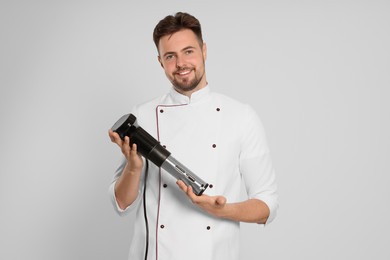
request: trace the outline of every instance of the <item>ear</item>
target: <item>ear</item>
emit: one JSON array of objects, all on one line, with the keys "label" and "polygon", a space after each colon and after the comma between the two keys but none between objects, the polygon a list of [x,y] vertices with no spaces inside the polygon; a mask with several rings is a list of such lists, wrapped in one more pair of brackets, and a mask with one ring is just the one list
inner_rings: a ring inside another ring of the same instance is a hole
[{"label": "ear", "polygon": [[158,57],[158,62],[159,62],[161,67],[164,68],[163,64],[162,63],[161,57],[160,56],[156,56]]},{"label": "ear", "polygon": [[207,58],[207,47],[205,42],[204,42],[202,47],[203,55],[203,59],[206,60]]}]

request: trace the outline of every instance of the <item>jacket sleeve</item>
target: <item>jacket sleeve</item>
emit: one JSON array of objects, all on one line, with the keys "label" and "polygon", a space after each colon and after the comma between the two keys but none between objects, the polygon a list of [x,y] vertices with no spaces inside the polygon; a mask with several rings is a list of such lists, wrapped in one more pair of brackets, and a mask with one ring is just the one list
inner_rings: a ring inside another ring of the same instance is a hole
[{"label": "jacket sleeve", "polygon": [[270,210],[270,214],[267,220],[266,225],[272,222],[276,216],[276,214],[278,207],[278,200],[277,187],[274,168],[273,167],[269,149],[267,144],[265,132],[262,124],[259,118],[255,112],[251,107],[247,106],[242,120],[242,130],[243,132],[241,144],[240,161],[240,171],[243,177],[247,193],[249,199],[258,199],[266,203]]}]

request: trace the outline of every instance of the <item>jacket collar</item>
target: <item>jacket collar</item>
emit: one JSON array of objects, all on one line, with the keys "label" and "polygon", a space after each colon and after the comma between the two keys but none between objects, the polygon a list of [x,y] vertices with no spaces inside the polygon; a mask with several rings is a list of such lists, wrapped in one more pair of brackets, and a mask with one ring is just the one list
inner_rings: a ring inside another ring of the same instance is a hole
[{"label": "jacket collar", "polygon": [[180,93],[176,91],[174,87],[172,87],[170,92],[169,93],[169,94],[172,99],[173,103],[178,104],[189,104],[198,102],[204,99],[209,95],[210,91],[210,88],[207,84],[205,87],[193,93],[192,93],[191,97],[189,97]]}]

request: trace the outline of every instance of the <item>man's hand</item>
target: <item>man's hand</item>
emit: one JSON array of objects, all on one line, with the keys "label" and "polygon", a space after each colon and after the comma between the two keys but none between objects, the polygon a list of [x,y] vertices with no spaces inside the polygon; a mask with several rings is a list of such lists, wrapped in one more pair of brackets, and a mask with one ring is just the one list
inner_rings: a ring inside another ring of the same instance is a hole
[{"label": "man's hand", "polygon": [[203,194],[201,196],[197,196],[193,191],[191,186],[186,186],[186,185],[183,181],[179,180],[178,179],[177,184],[183,192],[187,193],[186,194],[192,202],[193,203],[208,213],[214,216],[219,217],[223,217],[225,216],[226,204],[226,198],[222,196],[210,196]]},{"label": "man's hand", "polygon": [[130,140],[128,136],[127,135],[123,141],[118,134],[114,132],[110,129],[109,132],[109,136],[112,142],[117,144],[126,158],[129,165],[129,170],[134,173],[140,173],[142,169],[143,165],[143,161],[141,157],[137,152],[137,146],[138,145],[134,144],[130,147]]},{"label": "man's hand", "polygon": [[177,184],[183,192],[185,192],[189,199],[200,208],[213,216],[228,219],[235,221],[253,223],[257,223],[262,224],[266,223],[268,217],[270,213],[268,206],[262,201],[257,199],[249,199],[241,202],[231,203],[226,203],[226,198],[222,196],[210,196],[203,194],[201,196],[197,196],[192,190],[192,186],[186,186],[183,181],[179,180]]},{"label": "man's hand", "polygon": [[127,163],[122,172],[122,173],[115,183],[115,196],[118,204],[121,209],[125,209],[134,202],[137,197],[139,188],[139,183],[141,178],[141,174],[143,165],[143,161],[141,157],[137,152],[137,145],[133,144],[130,148],[130,139],[126,136],[123,141],[118,134],[114,132],[110,129],[108,134],[112,142],[117,144],[126,158]]}]

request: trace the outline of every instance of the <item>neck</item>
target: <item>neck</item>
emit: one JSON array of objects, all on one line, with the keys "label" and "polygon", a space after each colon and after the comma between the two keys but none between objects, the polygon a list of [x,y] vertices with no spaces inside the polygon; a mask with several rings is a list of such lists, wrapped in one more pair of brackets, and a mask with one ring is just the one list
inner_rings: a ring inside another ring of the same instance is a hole
[{"label": "neck", "polygon": [[191,98],[191,95],[195,92],[202,89],[208,85],[208,83],[205,77],[204,77],[194,89],[186,91],[182,89],[177,89],[179,88],[174,87],[176,91],[183,95],[187,96],[187,97]]}]

